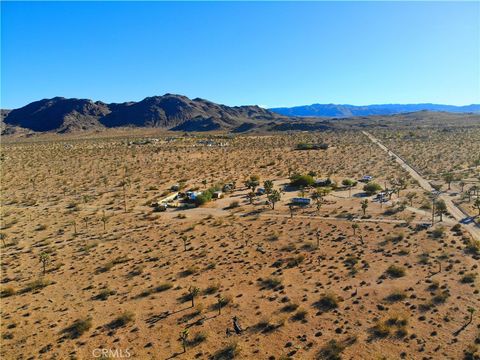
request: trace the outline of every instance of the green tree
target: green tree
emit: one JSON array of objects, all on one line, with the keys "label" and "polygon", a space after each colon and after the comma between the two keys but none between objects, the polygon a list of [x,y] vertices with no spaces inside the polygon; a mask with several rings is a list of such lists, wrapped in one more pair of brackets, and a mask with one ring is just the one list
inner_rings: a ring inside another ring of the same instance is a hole
[{"label": "green tree", "polygon": [[265,193],[268,195],[272,193],[274,184],[273,185],[273,181],[270,180],[266,180],[264,183]]},{"label": "green tree", "polygon": [[302,187],[312,186],[315,182],[314,178],[312,176],[306,175],[297,174],[293,174],[290,178],[290,185],[297,187],[299,187],[304,186]]},{"label": "green tree", "polygon": [[344,185],[349,191],[349,197],[351,197],[351,189],[355,186],[357,185],[357,181],[350,179],[345,179],[342,181],[342,185]]},{"label": "green tree", "polygon": [[351,225],[353,232],[353,236],[357,235],[356,234],[356,230],[360,227],[359,226],[357,223],[354,223]]},{"label": "green tree", "polygon": [[381,186],[379,184],[372,182],[370,182],[363,187],[363,190],[370,196],[375,194],[381,190],[382,190]]},{"label": "green tree", "polygon": [[440,216],[440,221],[443,221],[443,213],[444,215],[447,211],[447,207],[445,202],[443,201],[445,200],[440,199],[435,202],[435,212],[437,216]]},{"label": "green tree", "polygon": [[448,186],[448,190],[452,189],[451,188],[451,183],[454,179],[454,175],[451,173],[447,173],[443,175],[443,178],[445,182],[446,182]]},{"label": "green tree", "polygon": [[253,192],[255,192],[255,188],[259,185],[259,177],[256,175],[252,175],[244,182],[245,186]]},{"label": "green tree", "polygon": [[281,195],[279,191],[277,190],[273,190],[267,197],[268,201],[270,204],[272,208],[272,210],[274,210],[276,201],[277,202],[280,201],[281,197]]}]

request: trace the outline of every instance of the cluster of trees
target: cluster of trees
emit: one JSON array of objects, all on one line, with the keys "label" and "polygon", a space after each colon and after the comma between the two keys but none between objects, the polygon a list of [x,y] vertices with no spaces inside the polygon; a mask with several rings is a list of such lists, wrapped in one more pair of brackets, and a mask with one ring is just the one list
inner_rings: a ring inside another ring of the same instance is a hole
[{"label": "cluster of trees", "polygon": [[295,147],[296,150],[327,150],[329,146],[327,143],[322,143],[318,144],[308,143],[300,142],[302,143],[298,143]]}]

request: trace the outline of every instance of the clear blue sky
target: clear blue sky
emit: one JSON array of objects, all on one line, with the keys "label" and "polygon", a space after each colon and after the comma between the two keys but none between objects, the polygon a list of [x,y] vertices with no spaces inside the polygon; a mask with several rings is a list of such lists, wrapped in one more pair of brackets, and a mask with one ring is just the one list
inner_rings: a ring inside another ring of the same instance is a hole
[{"label": "clear blue sky", "polygon": [[164,2],[89,2],[77,3],[57,2],[41,3],[1,2],[1,87],[3,108],[16,108],[35,100],[57,96],[88,98],[110,102],[121,102],[169,92],[204,98],[229,105],[256,104],[269,107],[301,105],[315,103],[348,103],[352,104],[433,102],[460,105],[480,102],[480,2],[457,3],[355,2],[243,2],[168,3]]}]

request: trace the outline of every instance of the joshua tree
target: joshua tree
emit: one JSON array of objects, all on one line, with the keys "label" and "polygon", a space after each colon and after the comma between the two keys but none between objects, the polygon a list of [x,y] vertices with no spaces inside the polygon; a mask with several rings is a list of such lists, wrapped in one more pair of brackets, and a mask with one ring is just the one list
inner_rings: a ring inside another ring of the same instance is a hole
[{"label": "joshua tree", "polygon": [[103,222],[103,230],[106,231],[106,223],[108,219],[108,218],[105,213],[105,212],[104,210],[101,218],[100,220]]},{"label": "joshua tree", "polygon": [[294,205],[291,205],[290,203],[289,208],[290,214],[290,218],[293,218],[294,212]]},{"label": "joshua tree", "polygon": [[417,196],[417,194],[413,192],[410,192],[406,194],[406,198],[407,198],[410,204],[410,206],[413,206],[413,201]]},{"label": "joshua tree", "polygon": [[478,214],[480,217],[480,197],[477,197],[475,201],[474,202],[474,207],[478,210]]},{"label": "joshua tree", "polygon": [[452,189],[451,188],[451,183],[454,179],[454,175],[451,173],[447,173],[443,175],[443,178],[445,182],[446,182],[448,186],[448,190]]},{"label": "joshua tree", "polygon": [[249,200],[249,203],[252,204],[253,204],[254,198],[255,200],[256,194],[252,191],[248,193],[247,196]]},{"label": "joshua tree", "polygon": [[368,199],[366,199],[361,202],[361,208],[363,212],[363,216],[367,215],[366,214],[366,210],[368,207]]},{"label": "joshua tree", "polygon": [[124,207],[124,211],[126,214],[127,210],[127,206],[126,191],[126,187],[128,183],[128,179],[127,181],[126,179],[121,182],[121,185],[123,189],[123,193]]},{"label": "joshua tree", "polygon": [[470,307],[466,310],[469,312],[470,316],[469,320],[465,326],[465,327],[469,325],[471,322],[472,324],[473,319],[473,315],[475,311],[476,310],[472,307]]},{"label": "joshua tree", "polygon": [[224,305],[226,301],[226,299],[224,297],[220,296],[219,298],[218,296],[217,303],[218,311],[218,315],[221,315],[221,309]]},{"label": "joshua tree", "polygon": [[244,183],[247,188],[252,190],[252,192],[255,192],[255,188],[259,185],[259,177],[255,175],[251,175],[250,178],[245,181],[245,183]]},{"label": "joshua tree", "polygon": [[183,242],[184,246],[184,251],[187,251],[188,239],[188,237],[184,235],[181,238]]},{"label": "joshua tree", "polygon": [[186,351],[188,337],[189,333],[189,329],[184,329],[180,334],[179,341],[182,343],[183,349],[184,354]]},{"label": "joshua tree", "polygon": [[461,191],[462,193],[464,192],[464,188],[466,184],[465,181],[461,180],[459,183],[460,189],[461,187]]},{"label": "joshua tree", "polygon": [[317,245],[317,249],[319,249],[320,240],[321,232],[319,231],[316,232]]},{"label": "joshua tree", "polygon": [[304,186],[300,186],[299,193],[300,191],[300,196],[303,197],[305,196],[305,188]]},{"label": "joshua tree", "polygon": [[205,178],[203,181],[202,179],[202,183],[204,187],[205,188],[206,188],[207,182],[207,181]]},{"label": "joshua tree", "polygon": [[272,193],[273,189],[273,181],[269,180],[266,180],[264,183],[265,193],[268,195]]},{"label": "joshua tree", "polygon": [[268,200],[272,208],[272,210],[274,210],[276,201],[277,202],[280,201],[281,197],[281,195],[279,191],[277,190],[273,190],[267,197]]},{"label": "joshua tree", "polygon": [[311,196],[312,200],[314,200],[316,207],[317,212],[319,212],[323,203],[323,200],[324,192],[318,190],[314,192],[313,193]]},{"label": "joshua tree", "polygon": [[0,234],[0,238],[2,242],[4,248],[6,245],[6,241],[5,241],[7,236],[5,235],[7,234],[1,233]]},{"label": "joshua tree", "polygon": [[43,271],[43,275],[47,274],[46,273],[46,267],[50,262],[50,256],[48,253],[44,252],[41,252],[39,256],[39,261],[42,265]]},{"label": "joshua tree", "polygon": [[85,217],[84,215],[83,220],[85,223],[85,229],[88,229],[88,220],[90,220],[86,215]]},{"label": "joshua tree", "polygon": [[74,231],[74,235],[77,235],[77,231],[76,222],[74,219],[71,223],[73,225]]},{"label": "joshua tree", "polygon": [[446,205],[444,201],[440,199],[435,202],[435,214],[439,216],[440,216],[440,221],[443,221],[443,214],[445,214],[447,210],[447,209]]},{"label": "joshua tree", "polygon": [[357,182],[355,180],[349,179],[344,179],[341,184],[348,188],[349,192],[349,197],[351,197],[351,188],[357,185]]},{"label": "joshua tree", "polygon": [[356,230],[360,227],[359,226],[357,223],[353,223],[351,226],[353,230],[353,236],[357,235],[356,234]]},{"label": "joshua tree", "polygon": [[200,293],[200,289],[198,287],[194,286],[190,286],[188,290],[190,301],[191,299],[191,306],[193,309],[194,305],[194,300],[199,294]]}]

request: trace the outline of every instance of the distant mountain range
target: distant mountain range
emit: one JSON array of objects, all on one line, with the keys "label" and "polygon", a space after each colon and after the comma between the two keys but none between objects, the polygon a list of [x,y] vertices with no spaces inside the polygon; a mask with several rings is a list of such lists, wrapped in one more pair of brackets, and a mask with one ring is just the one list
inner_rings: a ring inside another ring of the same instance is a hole
[{"label": "distant mountain range", "polygon": [[429,104],[401,105],[380,105],[360,106],[328,104],[324,105],[318,104],[288,108],[265,109],[255,105],[230,107],[199,98],[191,99],[185,96],[172,94],[148,97],[138,102],[112,103],[82,99],[58,97],[36,101],[15,110],[1,110],[0,126],[2,134],[33,132],[56,132],[60,133],[120,127],[156,127],[176,131],[205,131],[224,130],[234,132],[244,132],[257,130],[274,131],[305,130],[303,131],[331,129],[331,118],[341,118],[377,115],[390,115],[415,112],[424,110],[457,113],[480,113],[480,105],[456,106]]},{"label": "distant mountain range", "polygon": [[314,117],[337,117],[341,118],[346,117],[380,115],[389,115],[413,112],[422,111],[436,111],[458,113],[480,113],[480,104],[475,104],[464,106],[456,106],[426,103],[424,104],[391,104],[375,105],[357,106],[353,105],[319,104],[291,107],[270,108],[271,111],[285,116]]},{"label": "distant mountain range", "polygon": [[159,96],[148,97],[138,102],[113,103],[109,104],[98,101],[94,102],[88,99],[83,99],[56,97],[51,99],[45,99],[33,102],[21,108],[13,110],[2,110],[2,127],[18,127],[38,132],[52,131],[61,133],[74,131],[116,127],[156,127],[181,131],[198,131],[250,129],[263,123],[285,119],[286,117],[256,106],[241,106],[231,107],[214,103],[204,99],[196,98],[192,100],[185,96],[170,94]]}]

